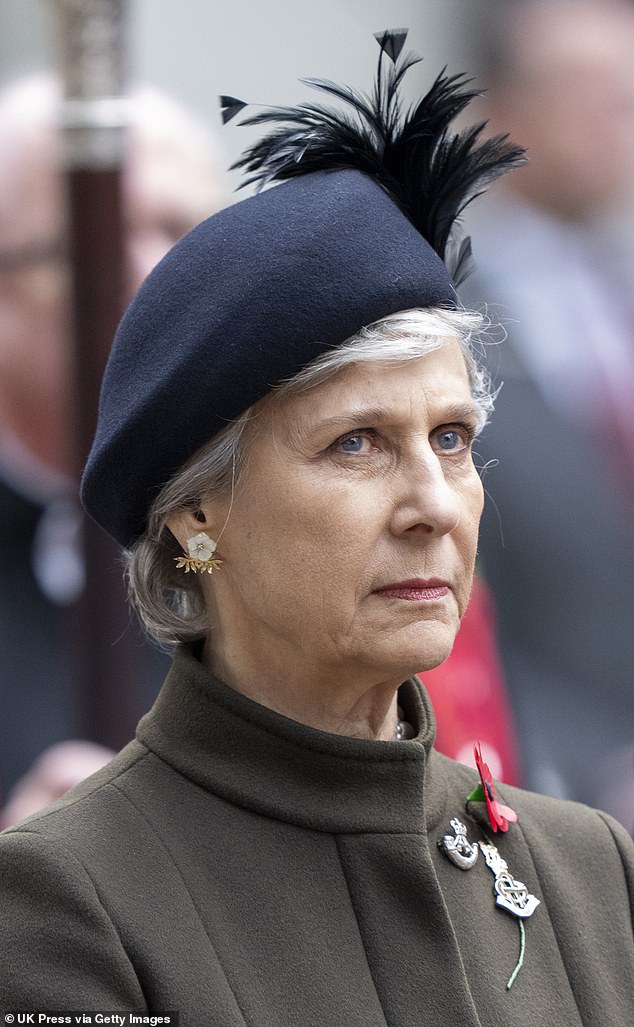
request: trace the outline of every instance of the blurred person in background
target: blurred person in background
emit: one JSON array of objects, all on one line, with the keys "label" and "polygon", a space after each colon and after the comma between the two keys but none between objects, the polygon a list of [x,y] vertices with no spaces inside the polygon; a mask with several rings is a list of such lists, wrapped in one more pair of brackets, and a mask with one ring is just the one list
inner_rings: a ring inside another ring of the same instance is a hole
[{"label": "blurred person in background", "polygon": [[[49,77],[34,76],[11,83],[0,94],[0,509],[0,802],[43,748],[77,733],[75,701],[69,682],[66,613],[82,592],[84,574],[78,543],[79,515],[73,469],[70,360],[69,275],[64,250],[65,224],[60,135],[56,127],[61,107],[59,86]],[[222,207],[226,189],[212,142],[203,126],[172,100],[147,87],[132,93],[127,165],[123,184],[127,238],[128,300],[149,271],[177,239],[202,218]],[[163,657],[147,647],[146,679],[131,705],[140,713],[157,689],[164,672]],[[63,781],[74,784],[83,776],[85,760],[73,749],[64,751]]]},{"label": "blurred person in background", "polygon": [[39,755],[29,769],[11,789],[4,809],[0,810],[0,830],[10,827],[51,804],[80,782],[106,765],[115,754],[112,750],[94,743],[80,740],[70,740],[52,745]]},{"label": "blurred person in background", "polygon": [[509,341],[491,351],[489,363],[495,379],[503,382],[496,419],[479,442],[480,461],[500,460],[485,482],[491,499],[482,522],[480,551],[484,572],[497,601],[503,661],[520,730],[525,783],[534,789],[603,806],[634,830],[634,737],[632,595],[634,568],[632,537],[634,443],[634,305],[624,262],[600,230],[600,219],[620,202],[634,149],[634,12],[630,5],[614,0],[509,3],[491,8],[484,79],[492,132],[502,124],[528,147],[529,164],[492,193],[477,222],[477,274],[463,291],[463,301],[474,305],[486,295],[507,322]]}]

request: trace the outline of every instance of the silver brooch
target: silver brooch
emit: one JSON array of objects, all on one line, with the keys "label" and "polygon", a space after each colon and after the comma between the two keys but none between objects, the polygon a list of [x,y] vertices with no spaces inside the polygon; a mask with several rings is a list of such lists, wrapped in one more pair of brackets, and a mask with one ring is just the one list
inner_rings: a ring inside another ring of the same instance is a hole
[{"label": "silver brooch", "polygon": [[450,820],[450,825],[455,833],[455,837],[448,834],[444,836],[438,841],[438,845],[444,853],[455,865],[464,870],[471,869],[475,864],[478,857],[478,846],[469,842],[466,835],[467,828],[457,817]]},{"label": "silver brooch", "polygon": [[508,865],[494,845],[480,841],[479,845],[483,853],[487,865],[494,875],[494,890],[496,894],[496,904],[518,918],[527,918],[531,916],[541,901],[530,893],[526,885],[514,879],[508,869]]}]

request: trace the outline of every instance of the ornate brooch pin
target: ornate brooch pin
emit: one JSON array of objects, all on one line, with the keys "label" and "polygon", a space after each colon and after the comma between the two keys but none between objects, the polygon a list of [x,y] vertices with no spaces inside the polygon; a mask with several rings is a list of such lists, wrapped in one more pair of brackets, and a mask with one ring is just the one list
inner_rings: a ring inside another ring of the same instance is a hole
[{"label": "ornate brooch pin", "polygon": [[483,853],[487,865],[494,875],[494,890],[496,894],[496,904],[513,915],[522,919],[530,917],[541,902],[529,892],[525,884],[513,878],[509,871],[507,863],[501,856],[495,845],[480,841],[479,846]]},{"label": "ornate brooch pin", "polygon": [[466,835],[467,828],[458,818],[454,818],[449,822],[455,833],[455,837],[448,834],[439,839],[438,845],[448,858],[457,866],[464,870],[472,869],[478,857],[478,846],[469,842]]},{"label": "ornate brooch pin", "polygon": [[[517,918],[520,936],[520,948],[518,961],[506,985],[507,990],[511,988],[524,962],[525,950],[525,931],[523,921],[532,915],[541,901],[530,893],[526,885],[515,878],[495,845],[488,839],[472,844],[467,837],[467,827],[456,816],[449,821],[455,835],[446,834],[438,842],[439,847],[452,863],[466,871],[475,865],[480,849],[487,865],[494,877],[494,890],[496,906]],[[493,831],[508,831],[509,824],[518,821],[517,813],[498,799],[490,769],[482,757],[481,747],[478,743],[474,748],[475,761],[480,777],[480,782],[467,798],[467,810],[471,802],[485,802],[488,820]]]}]

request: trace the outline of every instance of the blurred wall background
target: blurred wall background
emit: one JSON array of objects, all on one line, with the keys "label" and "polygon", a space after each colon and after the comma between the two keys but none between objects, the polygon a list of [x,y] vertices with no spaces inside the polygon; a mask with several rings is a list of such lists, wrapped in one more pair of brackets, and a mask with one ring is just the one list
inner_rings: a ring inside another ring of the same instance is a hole
[{"label": "blurred wall background", "polygon": [[[302,76],[329,77],[337,81],[364,84],[376,68],[377,46],[371,34],[386,28],[409,26],[411,47],[426,58],[422,66],[412,73],[408,84],[414,95],[421,83],[429,83],[445,64],[461,69],[465,66],[467,33],[464,16],[470,0],[348,0],[344,3],[328,0],[304,5],[285,0],[265,4],[252,0],[234,0],[230,5],[211,0],[129,0],[129,79],[134,82],[142,81],[157,85],[191,107],[221,133],[217,95],[224,93],[261,103],[290,103],[305,97],[306,90],[296,81]],[[0,0],[0,83],[21,73],[55,66],[57,61],[54,14],[55,0]],[[229,164],[248,141],[247,129],[236,131],[233,125],[220,135]]]}]

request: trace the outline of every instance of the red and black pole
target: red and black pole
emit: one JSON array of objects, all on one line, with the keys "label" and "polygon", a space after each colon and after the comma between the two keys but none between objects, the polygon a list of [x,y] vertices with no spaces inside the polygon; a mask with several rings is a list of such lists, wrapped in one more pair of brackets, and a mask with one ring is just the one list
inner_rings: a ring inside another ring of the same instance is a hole
[{"label": "red and black pole", "polygon": [[[55,0],[61,46],[64,86],[62,125],[68,210],[68,244],[72,284],[72,369],[74,389],[73,433],[78,477],[88,453],[95,430],[100,384],[115,330],[122,312],[125,281],[125,256],[122,190],[122,170],[125,151],[127,108],[123,93],[125,0]],[[87,582],[78,603],[69,612],[69,639],[76,678],[78,729],[83,736],[116,748],[127,740],[133,718],[133,697],[142,657],[139,635],[127,608],[119,548],[86,516],[83,525],[83,547]]]}]

